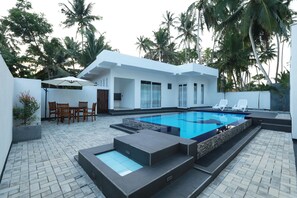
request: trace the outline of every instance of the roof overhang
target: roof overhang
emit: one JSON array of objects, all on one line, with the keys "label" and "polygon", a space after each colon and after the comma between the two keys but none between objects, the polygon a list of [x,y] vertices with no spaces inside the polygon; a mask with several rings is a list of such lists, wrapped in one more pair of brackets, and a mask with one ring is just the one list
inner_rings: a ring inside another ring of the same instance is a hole
[{"label": "roof overhang", "polygon": [[92,63],[78,75],[79,78],[83,78],[90,79],[97,75],[100,72],[108,70],[114,67],[130,68],[134,70],[147,70],[159,72],[163,72],[169,74],[176,75],[180,74],[181,75],[197,75],[195,76],[203,75],[207,75],[215,77],[218,77],[218,70],[213,68],[208,67],[203,65],[197,64],[192,63],[178,66],[170,64],[143,58],[140,58],[132,56],[121,54],[118,52],[104,50],[97,56],[95,61]]}]

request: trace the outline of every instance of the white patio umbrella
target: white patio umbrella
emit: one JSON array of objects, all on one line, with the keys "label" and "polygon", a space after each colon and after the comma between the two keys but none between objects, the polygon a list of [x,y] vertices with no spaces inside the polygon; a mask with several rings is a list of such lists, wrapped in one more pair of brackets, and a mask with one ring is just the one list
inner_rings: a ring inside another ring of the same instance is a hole
[{"label": "white patio umbrella", "polygon": [[95,84],[87,80],[82,79],[71,76],[67,76],[69,77],[58,78],[49,80],[42,81],[42,83],[51,84],[51,85],[60,86],[74,86],[78,87],[85,86],[94,86]]},{"label": "white patio umbrella", "polygon": [[[57,78],[49,80],[42,81],[42,83],[58,86],[73,86],[77,87],[88,86],[95,86],[95,84],[90,81],[83,79],[77,78],[72,76],[68,76],[68,77]],[[45,88],[45,119],[47,116],[47,92],[48,92],[47,88]]]}]

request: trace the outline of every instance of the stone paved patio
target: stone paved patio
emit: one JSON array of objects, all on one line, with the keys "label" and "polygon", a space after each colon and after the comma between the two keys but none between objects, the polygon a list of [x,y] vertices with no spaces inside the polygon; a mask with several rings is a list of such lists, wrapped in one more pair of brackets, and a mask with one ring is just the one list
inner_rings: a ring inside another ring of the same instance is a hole
[{"label": "stone paved patio", "polygon": [[[95,146],[112,143],[114,137],[126,135],[127,134],[109,127],[110,124],[120,123],[122,119],[128,116],[106,116],[104,117],[98,117],[96,122],[85,122],[57,125],[55,121],[49,122],[48,121],[42,122],[42,139],[15,144],[13,144],[2,180],[0,186],[0,197],[93,197],[105,197],[93,183],[74,159],[73,156],[77,154],[78,150]],[[297,197],[296,173],[291,134],[266,130],[262,130],[255,138],[221,173],[202,193],[199,197]]]},{"label": "stone paved patio", "polygon": [[297,198],[297,194],[296,173],[295,160],[292,141],[290,133],[266,130],[262,130],[217,177],[200,195],[199,198],[210,197],[216,198],[219,197],[225,198],[234,197],[248,197],[250,198],[265,197]]}]

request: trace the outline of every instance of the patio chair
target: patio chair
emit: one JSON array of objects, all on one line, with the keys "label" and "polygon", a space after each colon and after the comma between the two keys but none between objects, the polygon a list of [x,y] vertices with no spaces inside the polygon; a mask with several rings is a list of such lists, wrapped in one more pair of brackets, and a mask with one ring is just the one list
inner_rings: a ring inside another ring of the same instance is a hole
[{"label": "patio chair", "polygon": [[220,109],[222,111],[225,109],[228,103],[228,100],[226,99],[221,99],[220,102],[212,107],[214,109]]},{"label": "patio chair", "polygon": [[80,110],[79,108],[77,114],[79,117],[81,112],[83,114],[84,113],[84,109],[87,108],[88,108],[88,102],[83,101],[79,101],[78,107],[80,107]]},{"label": "patio chair", "polygon": [[[67,103],[61,103],[59,104],[58,102],[57,106],[58,114],[57,112],[58,117],[57,122],[58,125],[59,121],[64,122],[64,119],[67,118],[68,118],[68,124],[70,124],[70,121],[72,117],[72,112],[70,111],[69,104]],[[73,121],[74,123],[74,119],[73,117]]]},{"label": "patio chair", "polygon": [[49,106],[49,118],[51,118],[51,115],[54,115],[55,120],[57,116],[57,107],[56,102],[48,102]]},{"label": "patio chair", "polygon": [[83,116],[83,117],[84,122],[87,118],[88,121],[88,116],[91,116],[92,118],[92,122],[95,118],[96,121],[96,107],[97,103],[93,103],[92,106],[92,108],[89,108],[85,109]]},{"label": "patio chair", "polygon": [[238,104],[235,104],[232,108],[232,110],[242,110],[244,112],[246,110],[248,103],[247,99],[239,99],[237,103]]}]

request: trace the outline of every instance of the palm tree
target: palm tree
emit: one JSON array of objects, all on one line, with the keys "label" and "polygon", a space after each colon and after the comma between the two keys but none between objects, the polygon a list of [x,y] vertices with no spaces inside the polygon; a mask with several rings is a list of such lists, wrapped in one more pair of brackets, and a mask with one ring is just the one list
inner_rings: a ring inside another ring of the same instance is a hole
[{"label": "palm tree", "polygon": [[251,0],[246,1],[242,1],[242,3],[238,10],[228,19],[227,18],[228,23],[233,23],[238,20],[242,27],[244,35],[248,35],[252,48],[255,59],[259,68],[263,74],[268,84],[272,84],[272,82],[261,63],[259,57],[257,50],[257,43],[263,42],[268,43],[271,36],[269,35],[278,34],[287,34],[287,25],[291,20],[292,14],[291,16],[292,11],[288,7],[288,1],[272,0],[263,0],[259,1]]},{"label": "palm tree", "polygon": [[171,34],[171,27],[175,28],[176,26],[175,24],[177,23],[176,18],[175,16],[174,18],[174,14],[169,11],[166,11],[166,14],[164,15],[163,16],[164,21],[161,22],[161,26],[165,26],[165,27],[167,30],[169,34],[170,36]]},{"label": "palm tree", "polygon": [[93,15],[91,15],[92,9],[94,4],[92,3],[85,5],[85,0],[72,0],[72,2],[68,1],[70,5],[70,7],[63,3],[58,4],[62,7],[61,12],[66,15],[66,19],[63,23],[67,29],[68,28],[73,26],[76,24],[78,25],[77,34],[79,31],[81,35],[81,39],[82,51],[83,49],[83,39],[84,33],[88,30],[95,31],[96,29],[92,24],[93,21],[102,19],[101,18],[101,17]]},{"label": "palm tree", "polygon": [[194,18],[196,17],[192,18],[186,13],[181,13],[178,19],[179,21],[179,25],[177,28],[178,32],[180,33],[177,37],[176,39],[181,39],[180,44],[184,44],[185,54],[185,61],[189,61],[187,59],[187,50],[185,49],[190,49],[191,45],[191,43],[195,43],[196,34],[192,32],[196,31],[194,23],[196,23],[193,21],[197,20]]},{"label": "palm tree", "polygon": [[85,67],[86,67],[96,59],[97,55],[105,49],[110,50],[112,50],[111,46],[107,43],[105,41],[105,37],[102,33],[97,39],[94,31],[87,31],[86,34],[86,38],[85,49],[82,53],[81,59],[79,60],[81,65],[82,65]]},{"label": "palm tree", "polygon": [[149,38],[142,36],[138,37],[137,38],[137,43],[136,41],[137,48],[139,51],[139,58],[142,50],[145,54],[146,53],[151,50],[152,45],[153,47],[153,43]]},{"label": "palm tree", "polygon": [[76,64],[78,59],[80,55],[80,51],[79,46],[80,44],[74,41],[73,37],[65,37],[64,39],[64,43],[66,52],[68,59],[70,59],[67,64],[70,65],[72,65],[73,69],[75,69],[75,64]]},{"label": "palm tree", "polygon": [[168,48],[170,37],[169,33],[168,33],[167,29],[161,28],[160,27],[158,31],[153,31],[154,35],[154,39],[155,39],[154,45],[155,57],[158,57],[158,60],[161,61],[163,60],[163,56]]},{"label": "palm tree", "polygon": [[217,20],[215,16],[214,7],[213,1],[207,0],[198,0],[194,2],[188,7],[187,13],[188,12],[191,16],[195,16],[195,13],[197,13],[196,17],[197,21],[197,29],[196,48],[199,63],[201,63],[202,62],[201,55],[202,54],[200,48],[200,29],[202,32],[205,24],[208,30],[210,30],[210,28],[215,27],[217,24]]}]

